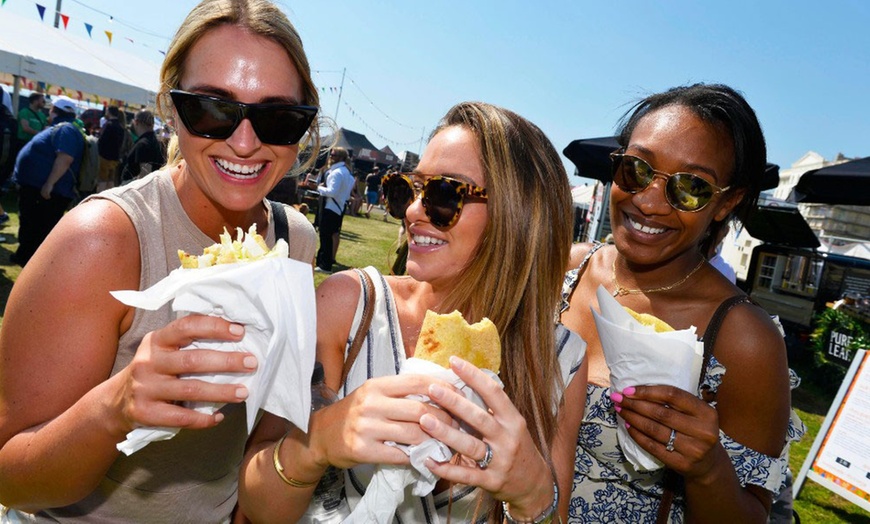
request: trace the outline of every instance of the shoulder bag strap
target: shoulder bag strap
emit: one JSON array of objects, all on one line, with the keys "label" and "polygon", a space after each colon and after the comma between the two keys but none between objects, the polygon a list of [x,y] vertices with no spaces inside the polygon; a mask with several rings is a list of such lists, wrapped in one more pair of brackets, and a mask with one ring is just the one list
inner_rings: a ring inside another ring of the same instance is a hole
[{"label": "shoulder bag strap", "polygon": [[[699,385],[703,380],[712,356],[716,338],[727,314],[734,306],[752,301],[747,295],[738,295],[730,297],[722,302],[714,313],[703,336],[704,346],[704,357],[699,379]],[[664,474],[663,480],[664,490],[657,514],[656,524],[667,524],[670,509],[680,478],[673,470],[667,469]]]},{"label": "shoulder bag strap", "polygon": [[703,335],[704,347],[704,353],[703,362],[699,379],[699,384],[702,382],[707,370],[711,356],[712,357],[715,341],[718,335],[719,330],[728,312],[735,306],[747,302],[751,303],[751,299],[746,295],[739,295],[730,297],[722,302],[715,312]]},{"label": "shoulder bag strap", "polygon": [[364,289],[362,298],[364,301],[364,307],[361,320],[353,339],[346,358],[342,372],[340,385],[344,386],[348,375],[360,351],[363,342],[366,337],[371,324],[375,305],[375,293],[374,284],[369,276],[364,270],[356,269]]},{"label": "shoulder bag strap", "polygon": [[285,208],[281,203],[269,200],[275,229],[275,239],[283,238],[289,245],[289,226]]}]

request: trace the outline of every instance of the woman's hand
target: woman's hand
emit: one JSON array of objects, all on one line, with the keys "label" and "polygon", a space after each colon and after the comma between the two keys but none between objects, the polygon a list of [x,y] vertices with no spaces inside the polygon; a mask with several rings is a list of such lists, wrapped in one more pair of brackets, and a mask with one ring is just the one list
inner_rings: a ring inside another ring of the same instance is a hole
[{"label": "woman's hand", "polygon": [[[532,518],[548,508],[553,502],[553,478],[550,468],[534,444],[525,420],[499,385],[489,376],[473,365],[457,357],[451,357],[451,368],[465,383],[478,393],[489,409],[485,410],[468,400],[461,393],[447,390],[436,385],[429,388],[429,395],[434,402],[475,430],[477,434],[470,434],[427,415],[419,419],[420,426],[430,435],[459,453],[459,460],[440,464],[428,458],[426,465],[435,475],[453,482],[478,486],[492,494],[495,498],[509,503],[512,516]],[[486,465],[487,447],[491,460]]]},{"label": "woman's hand", "polygon": [[182,379],[181,376],[214,373],[251,373],[257,369],[257,358],[249,353],[199,349],[179,350],[190,345],[196,346],[196,340],[240,341],[244,334],[244,327],[216,317],[191,314],[145,336],[140,344],[132,361],[117,377],[122,383],[117,400],[122,418],[122,429],[125,433],[138,426],[149,426],[200,429],[215,426],[224,418],[220,411],[210,415],[197,412],[179,404],[186,401],[225,403],[244,401],[249,394],[246,387],[236,384],[214,384],[191,378]]},{"label": "woman's hand", "polygon": [[431,385],[445,389],[454,389],[447,383],[428,376],[408,374],[370,379],[346,397],[333,404],[313,413],[310,432],[316,456],[322,457],[322,465],[330,464],[342,468],[350,468],[362,463],[404,465],[410,464],[409,457],[400,449],[384,444],[389,441],[407,445],[418,444],[431,437],[420,428],[419,421],[424,416],[432,418],[445,425],[455,425],[449,414],[432,405],[406,397],[412,395],[427,395]]},{"label": "woman's hand", "polygon": [[679,388],[668,386],[637,386],[625,388],[622,392],[614,392],[610,395],[616,410],[625,421],[629,433],[638,445],[672,469],[689,479],[702,479],[713,471],[723,450],[719,444],[719,424],[716,410],[698,397]]}]

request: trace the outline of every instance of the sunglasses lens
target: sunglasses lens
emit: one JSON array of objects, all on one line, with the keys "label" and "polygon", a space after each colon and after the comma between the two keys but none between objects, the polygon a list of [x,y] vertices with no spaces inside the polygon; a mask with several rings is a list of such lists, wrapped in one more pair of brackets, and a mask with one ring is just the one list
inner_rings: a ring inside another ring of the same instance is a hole
[{"label": "sunglasses lens", "polygon": [[384,194],[388,211],[395,218],[400,219],[404,219],[405,213],[414,198],[414,190],[407,178],[398,175],[387,178],[383,183]]},{"label": "sunglasses lens", "polygon": [[232,104],[194,95],[184,94],[174,94],[173,99],[182,121],[187,129],[193,134],[209,138],[225,139],[232,135],[240,120],[238,107]]},{"label": "sunglasses lens", "polygon": [[267,108],[252,108],[248,115],[259,138],[263,143],[275,145],[286,145],[298,143],[308,129],[316,113],[314,110],[308,111],[293,106],[275,106]]},{"label": "sunglasses lens", "polygon": [[685,211],[696,211],[706,206],[712,198],[714,192],[712,186],[705,180],[697,176],[689,174],[677,173],[669,178],[666,188],[669,202],[676,208]]},{"label": "sunglasses lens", "polygon": [[423,201],[428,216],[433,225],[440,227],[448,227],[454,222],[461,208],[462,196],[458,190],[458,182],[442,178],[433,178],[428,181],[425,187]]},{"label": "sunglasses lens", "polygon": [[654,176],[651,166],[641,159],[634,157],[623,155],[613,165],[613,180],[622,190],[632,193],[641,191],[647,187],[651,182]]},{"label": "sunglasses lens", "polygon": [[273,145],[285,145],[296,144],[302,138],[316,116],[317,111],[314,107],[276,104],[246,105],[212,98],[208,96],[176,91],[171,91],[171,97],[183,123],[190,133],[201,137],[217,139],[226,139],[230,137],[244,118],[249,118],[258,137],[263,143]]}]

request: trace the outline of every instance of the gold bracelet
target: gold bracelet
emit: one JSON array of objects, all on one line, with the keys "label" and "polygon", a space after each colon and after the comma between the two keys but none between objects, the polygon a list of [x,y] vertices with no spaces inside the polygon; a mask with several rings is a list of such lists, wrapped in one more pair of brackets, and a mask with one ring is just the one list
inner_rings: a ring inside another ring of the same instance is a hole
[{"label": "gold bracelet", "polygon": [[284,468],[279,459],[279,450],[287,435],[286,432],[276,444],[273,453],[273,462],[275,470],[282,480],[287,484],[295,488],[306,488],[314,486],[319,482],[319,480],[307,482],[297,480],[291,477],[287,477],[284,473]]}]

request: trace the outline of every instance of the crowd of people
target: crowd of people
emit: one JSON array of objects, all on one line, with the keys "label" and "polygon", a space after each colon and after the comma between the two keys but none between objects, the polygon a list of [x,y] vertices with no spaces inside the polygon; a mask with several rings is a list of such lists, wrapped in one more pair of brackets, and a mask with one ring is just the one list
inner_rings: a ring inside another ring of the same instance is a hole
[{"label": "crowd of people", "polygon": [[[129,126],[126,122],[126,114],[114,105],[108,106],[102,124],[96,128],[77,117],[80,111],[75,101],[65,96],[55,96],[48,102],[44,94],[36,92],[30,94],[25,105],[14,115],[10,95],[4,90],[2,122],[5,133],[0,161],[0,191],[6,193],[14,188],[18,194],[19,216],[18,249],[10,257],[10,261],[23,267],[71,205],[94,193],[140,178],[164,165],[166,161],[166,143],[155,135],[153,111],[140,109]],[[0,225],[9,221],[9,215],[0,206]]]},{"label": "crowd of people", "polygon": [[[569,182],[557,150],[537,125],[507,109],[481,102],[458,102],[437,124],[415,169],[354,176],[348,150],[321,142],[318,93],[299,32],[271,0],[202,0],[188,14],[168,48],[160,74],[157,110],[163,120],[178,123],[163,155],[150,110],[136,113],[126,154],[124,113],[109,109],[98,143],[97,191],[77,203],[76,177],[88,146],[76,125],[74,101],[54,96],[46,123],[37,116],[46,100],[34,96],[14,174],[19,185],[21,230],[17,257],[24,267],[10,294],[0,339],[0,518],[13,522],[296,522],[318,502],[317,486],[329,471],[339,471],[348,510],[359,510],[385,469],[424,467],[435,479],[423,494],[408,487],[384,522],[768,522],[787,482],[789,445],[804,431],[789,404],[795,382],[777,324],[710,263],[722,231],[733,220],[745,220],[755,207],[766,162],[765,140],[755,113],[742,94],[720,83],[680,86],[642,99],[624,116],[612,160],[611,243],[574,244]],[[399,222],[407,257],[401,274],[385,276],[372,267],[335,272],[316,288],[316,357],[337,400],[311,414],[308,428],[263,411],[248,436],[244,404],[251,392],[241,384],[199,380],[206,375],[246,376],[263,364],[248,350],[224,352],[214,342],[240,342],[247,326],[219,316],[176,315],[168,304],[154,311],[125,306],[110,291],[152,287],[178,266],[176,252],[200,253],[228,230],[256,228],[270,247],[286,239],[290,258],[332,274],[344,215],[361,212],[350,205],[355,193],[366,218],[379,204]],[[639,382],[613,387],[606,345],[593,316],[603,292],[627,309],[654,316],[677,330],[697,326],[706,352],[697,391]],[[414,354],[428,312],[459,312],[470,323],[490,318],[501,340],[497,380],[466,360],[451,356],[448,369],[459,382],[401,371]],[[320,198],[315,226],[295,208],[266,198],[290,178]],[[139,427],[171,428],[178,434],[127,456],[116,445]],[[642,471],[628,458],[617,434],[621,431],[662,466]],[[415,456],[411,450],[434,438],[451,450],[447,460]],[[192,409],[190,401],[223,404],[213,415]],[[329,151],[325,166],[315,169],[317,154],[299,159],[299,151]],[[458,387],[471,389],[483,403],[472,402]]]}]

